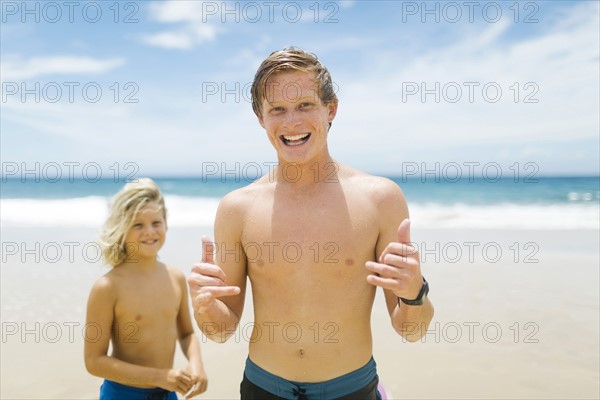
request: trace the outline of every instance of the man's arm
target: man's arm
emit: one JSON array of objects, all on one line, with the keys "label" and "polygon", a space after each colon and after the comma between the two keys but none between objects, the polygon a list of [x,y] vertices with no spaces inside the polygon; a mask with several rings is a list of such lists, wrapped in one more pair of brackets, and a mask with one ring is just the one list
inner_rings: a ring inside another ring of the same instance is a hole
[{"label": "man's arm", "polygon": [[380,256],[381,262],[390,267],[394,267],[399,270],[400,275],[395,278],[395,282],[390,283],[390,289],[384,289],[386,302],[394,329],[403,337],[411,342],[415,342],[424,336],[433,317],[434,310],[430,300],[425,295],[422,305],[409,305],[399,300],[400,297],[409,300],[416,299],[423,286],[423,277],[421,273],[419,255],[417,250],[411,245],[410,236],[410,220],[404,219],[397,230],[397,238],[395,242],[390,242]]},{"label": "man's arm", "polygon": [[[211,243],[207,238],[203,238],[203,253],[202,262],[194,265],[188,282],[194,311],[194,317],[198,326],[207,337],[217,342],[224,342],[235,332],[243,311],[245,297],[246,279],[246,257],[241,244],[241,237],[243,218],[243,203],[236,192],[232,192],[223,198],[218,208],[215,223],[215,244]],[[213,254],[216,245],[216,259]]]},{"label": "man's arm", "polygon": [[423,277],[421,273],[419,252],[411,245],[409,215],[405,199],[399,187],[389,180],[385,180],[375,196],[380,212],[380,233],[376,248],[377,262],[367,262],[366,267],[375,274],[367,276],[368,283],[384,288],[386,303],[393,327],[402,337],[412,342],[416,341],[426,334],[428,326],[433,317],[433,306],[426,296],[422,305],[408,305],[400,302],[399,297],[410,300],[416,299],[423,285]]}]

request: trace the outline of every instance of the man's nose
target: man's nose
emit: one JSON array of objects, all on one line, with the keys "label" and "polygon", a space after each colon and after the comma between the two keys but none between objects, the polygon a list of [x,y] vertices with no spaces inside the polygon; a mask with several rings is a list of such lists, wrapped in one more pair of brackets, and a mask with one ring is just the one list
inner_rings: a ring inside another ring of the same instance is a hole
[{"label": "man's nose", "polygon": [[287,113],[286,114],[284,120],[284,126],[289,129],[292,129],[301,124],[301,117],[300,112],[293,110],[292,110]]}]

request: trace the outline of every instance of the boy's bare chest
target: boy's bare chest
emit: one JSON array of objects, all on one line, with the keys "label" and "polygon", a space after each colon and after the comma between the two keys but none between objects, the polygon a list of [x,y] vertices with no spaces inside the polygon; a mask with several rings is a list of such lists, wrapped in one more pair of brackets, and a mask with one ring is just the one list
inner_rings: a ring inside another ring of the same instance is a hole
[{"label": "boy's bare chest", "polygon": [[140,324],[147,323],[153,320],[173,320],[177,315],[180,302],[180,295],[173,286],[170,281],[148,281],[140,280],[136,282],[128,282],[120,286],[119,294],[115,309],[115,316],[119,319]]}]

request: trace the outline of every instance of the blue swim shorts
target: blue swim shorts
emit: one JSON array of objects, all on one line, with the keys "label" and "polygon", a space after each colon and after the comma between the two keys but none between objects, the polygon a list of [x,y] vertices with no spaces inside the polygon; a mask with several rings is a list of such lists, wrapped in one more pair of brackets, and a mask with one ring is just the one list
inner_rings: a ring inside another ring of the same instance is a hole
[{"label": "blue swim shorts", "polygon": [[380,400],[381,396],[377,390],[379,380],[374,359],[372,358],[361,368],[330,380],[316,383],[308,383],[289,381],[273,374],[263,369],[247,358],[243,381],[240,388],[242,400],[265,400],[269,399],[310,400],[354,399],[367,400]]},{"label": "blue swim shorts", "polygon": [[175,392],[170,392],[160,388],[138,388],[125,385],[109,380],[105,380],[100,389],[100,400],[177,400],[177,396]]}]

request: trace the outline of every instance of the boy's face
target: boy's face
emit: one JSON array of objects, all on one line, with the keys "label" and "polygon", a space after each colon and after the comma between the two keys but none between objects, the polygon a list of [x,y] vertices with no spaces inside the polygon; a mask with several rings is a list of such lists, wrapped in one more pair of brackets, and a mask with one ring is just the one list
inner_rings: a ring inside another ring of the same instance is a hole
[{"label": "boy's face", "polygon": [[126,248],[128,255],[128,259],[142,259],[155,258],[165,241],[166,233],[166,224],[163,217],[163,213],[160,207],[157,203],[150,203],[141,209],[135,217],[132,226],[127,233],[125,237]]},{"label": "boy's face", "polygon": [[262,115],[259,119],[260,124],[267,132],[268,137],[278,154],[279,159],[286,162],[305,163],[327,152],[327,143],[328,125],[335,117],[337,109],[337,103],[323,104],[318,95],[318,90],[313,73],[296,71],[273,74],[267,81],[266,97],[262,102]]}]

